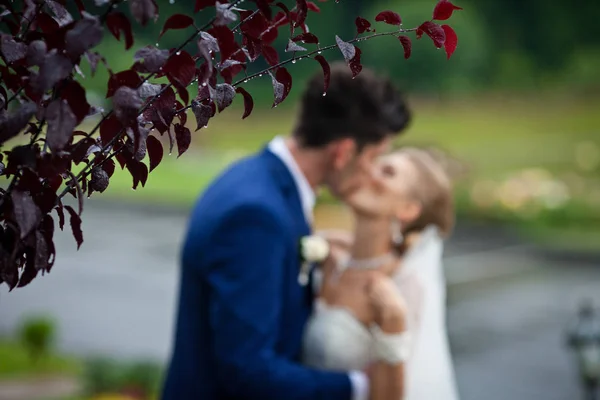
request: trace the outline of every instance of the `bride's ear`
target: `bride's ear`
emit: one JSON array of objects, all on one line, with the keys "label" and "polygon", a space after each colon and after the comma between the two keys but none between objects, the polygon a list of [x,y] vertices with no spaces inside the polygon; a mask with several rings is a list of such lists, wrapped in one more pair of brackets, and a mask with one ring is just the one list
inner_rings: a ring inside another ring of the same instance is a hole
[{"label": "bride's ear", "polygon": [[402,203],[398,208],[396,212],[396,216],[403,226],[408,225],[418,219],[421,214],[422,210],[422,206],[420,202],[416,201],[407,201]]}]

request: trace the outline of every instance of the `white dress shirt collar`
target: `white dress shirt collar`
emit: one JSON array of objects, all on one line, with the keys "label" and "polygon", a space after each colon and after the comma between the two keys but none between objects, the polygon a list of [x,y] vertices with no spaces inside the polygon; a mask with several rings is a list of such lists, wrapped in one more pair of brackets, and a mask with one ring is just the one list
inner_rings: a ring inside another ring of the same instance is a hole
[{"label": "white dress shirt collar", "polygon": [[303,173],[300,169],[288,147],[283,137],[277,136],[268,144],[268,149],[279,158],[285,164],[292,176],[296,185],[300,198],[303,211],[307,222],[312,223],[313,217],[313,211],[316,201],[316,196],[314,191]]}]

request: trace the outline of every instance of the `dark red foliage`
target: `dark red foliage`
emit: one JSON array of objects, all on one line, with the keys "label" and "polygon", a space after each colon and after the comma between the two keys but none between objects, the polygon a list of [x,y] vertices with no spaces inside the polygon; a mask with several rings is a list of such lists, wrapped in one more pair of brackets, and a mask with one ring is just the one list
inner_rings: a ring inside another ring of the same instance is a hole
[{"label": "dark red foliage", "polygon": [[433,19],[438,20],[446,20],[450,18],[454,10],[462,10],[462,8],[456,6],[447,0],[440,0],[435,7],[433,13]]},{"label": "dark red foliage", "polygon": [[441,26],[435,23],[430,21],[426,21],[418,27],[417,32],[416,30],[417,39],[420,39],[424,33],[428,35],[432,40],[436,48],[441,48],[444,44],[446,38],[444,30]]},{"label": "dark red foliage", "polygon": [[125,39],[125,50],[130,49],[134,42],[131,24],[129,20],[123,13],[119,12],[112,12],[107,16],[106,23],[108,28],[113,35],[118,41],[122,31]]},{"label": "dark red foliage", "polygon": [[375,21],[380,22],[384,22],[391,25],[401,25],[402,21],[401,22],[401,17],[397,13],[387,10],[389,11],[383,11],[378,14],[375,18]]},{"label": "dark red foliage", "polygon": [[[5,28],[0,34],[0,145],[5,146],[0,156],[0,174],[8,181],[0,190],[0,284],[5,283],[12,289],[25,286],[51,269],[57,256],[53,238],[56,223],[62,231],[68,223],[78,248],[83,244],[82,217],[85,197],[106,192],[117,164],[131,175],[133,189],[146,185],[150,172],[158,168],[164,156],[165,145],[171,153],[176,145],[178,158],[191,147],[192,135],[188,118],[193,113],[196,130],[206,127],[211,119],[231,105],[239,93],[244,105],[243,120],[252,114],[254,106],[253,96],[242,86],[249,79],[270,75],[274,95],[273,108],[285,101],[292,89],[293,80],[286,64],[309,56],[318,62],[324,74],[323,95],[327,92],[331,75],[329,63],[322,52],[338,48],[355,77],[362,71],[361,50],[355,46],[357,41],[380,36],[396,36],[403,47],[405,59],[411,56],[412,47],[408,32],[415,31],[418,39],[425,33],[450,58],[457,46],[456,32],[449,26],[428,21],[415,28],[402,30],[400,15],[390,10],[379,13],[374,20],[395,26],[394,30],[354,39],[326,38],[322,47],[319,37],[308,29],[307,20],[312,12],[321,11],[314,1],[249,0],[242,11],[239,3],[222,0],[195,0],[194,10],[203,14],[198,17],[183,14],[167,15],[159,37],[171,30],[187,30],[173,49],[159,49],[158,45],[137,48],[127,70],[114,71],[110,68],[112,59],[127,56],[118,52],[102,55],[95,50],[107,31],[123,43],[126,50],[134,46],[133,22],[143,26],[158,20],[159,10],[157,0],[127,0],[128,12],[121,8],[120,1],[46,0],[0,1],[0,21]],[[90,103],[80,67],[83,59],[94,75],[100,63],[110,73],[105,87],[110,110],[102,110]],[[436,3],[433,20],[447,20],[458,7],[447,0]],[[354,21],[358,35],[375,31],[368,20],[359,17]],[[257,72],[250,65],[263,57],[269,67]],[[187,89],[197,80],[197,95],[191,98]],[[79,127],[91,115],[99,119],[84,128]],[[68,195],[77,201],[75,208],[62,202]],[[19,145],[6,146],[12,138]],[[277,40],[281,27],[285,36]],[[194,20],[207,22],[197,27]],[[155,80],[167,77],[168,83]]]}]

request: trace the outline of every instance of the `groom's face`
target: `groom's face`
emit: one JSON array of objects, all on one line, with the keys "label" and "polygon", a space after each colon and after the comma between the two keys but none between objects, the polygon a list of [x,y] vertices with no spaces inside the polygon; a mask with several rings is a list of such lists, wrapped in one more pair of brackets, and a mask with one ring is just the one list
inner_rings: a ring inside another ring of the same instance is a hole
[{"label": "groom's face", "polygon": [[342,200],[345,199],[366,184],[372,179],[376,160],[383,154],[389,151],[391,144],[391,138],[387,138],[380,142],[364,146],[360,152],[357,152],[357,148],[355,142],[351,139],[346,139],[340,143],[336,150],[332,159],[331,173],[329,175],[326,183],[333,195]]}]

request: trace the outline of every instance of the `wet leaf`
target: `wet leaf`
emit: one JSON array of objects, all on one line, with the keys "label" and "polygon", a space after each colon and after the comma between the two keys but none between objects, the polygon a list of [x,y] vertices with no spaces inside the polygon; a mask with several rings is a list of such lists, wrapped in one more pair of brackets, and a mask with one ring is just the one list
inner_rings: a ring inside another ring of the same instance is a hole
[{"label": "wet leaf", "polygon": [[46,4],[50,9],[54,15],[54,18],[58,23],[60,27],[67,25],[74,21],[71,15],[65,8],[65,7],[56,1],[52,0],[44,0]]},{"label": "wet leaf", "polygon": [[39,65],[42,63],[47,52],[47,46],[45,42],[41,40],[35,40],[30,43],[27,50],[27,63],[30,65]]},{"label": "wet leaf", "polygon": [[122,85],[115,93],[113,97],[113,108],[116,116],[122,124],[128,126],[134,123],[136,120],[139,108],[141,108],[143,102],[138,94],[137,90]]},{"label": "wet leaf", "polygon": [[336,35],[336,43],[342,54],[346,62],[349,63],[351,59],[353,59],[356,53],[356,48],[353,44],[343,41],[340,37]]},{"label": "wet leaf", "polygon": [[159,33],[159,38],[163,36],[166,31],[174,29],[184,29],[192,25],[193,25],[194,21],[190,16],[182,14],[175,14],[170,17],[166,21],[160,34]]},{"label": "wet leaf", "polygon": [[283,102],[290,92],[292,87],[292,78],[286,68],[280,67],[276,72],[275,76],[271,75],[274,92],[274,100],[273,107],[275,107],[282,102]]},{"label": "wet leaf", "polygon": [[443,29],[445,34],[445,38],[444,45],[448,60],[452,55],[457,48],[458,38],[456,32],[450,26],[446,25],[442,25],[442,29]]},{"label": "wet leaf", "polygon": [[96,52],[87,52],[86,51],[85,56],[89,63],[92,77],[94,76],[97,69],[98,62],[105,59],[98,53]]},{"label": "wet leaf", "polygon": [[203,104],[203,103],[197,100],[192,100],[192,110],[196,119],[197,124],[196,131],[202,128],[207,126],[209,121],[213,114],[211,106]]},{"label": "wet leaf", "polygon": [[398,37],[398,38],[403,47],[404,53],[404,58],[407,59],[410,57],[412,48],[412,43],[410,38],[406,36],[402,35]]},{"label": "wet leaf", "polygon": [[266,45],[268,46],[263,46],[262,50],[262,54],[265,59],[270,66],[274,66],[278,64],[279,64],[279,55],[277,51],[274,47],[270,46]]},{"label": "wet leaf", "polygon": [[163,147],[160,141],[154,136],[150,135],[147,139],[146,143],[149,160],[149,172],[153,171],[160,163],[163,157]]},{"label": "wet leaf", "polygon": [[220,52],[220,60],[223,61],[229,59],[239,48],[239,46],[232,31],[226,26],[215,26],[206,32],[214,37],[217,41]]},{"label": "wet leaf", "polygon": [[161,134],[167,131],[169,126],[172,122],[175,114],[175,109],[177,101],[175,93],[172,88],[165,85],[161,95],[153,100],[153,103],[145,110],[143,115],[146,120],[151,122],[154,126]]},{"label": "wet leaf", "polygon": [[101,42],[103,35],[103,30],[99,19],[84,12],[84,17],[76,22],[72,29],[67,32],[65,36],[65,49],[70,56],[77,57],[83,55],[86,51],[96,46]]},{"label": "wet leaf", "polygon": [[308,10],[319,13],[320,12],[320,8],[313,2],[308,0],[307,5]]},{"label": "wet leaf", "polygon": [[375,21],[379,22],[383,22],[392,25],[400,26],[402,23],[400,15],[392,11],[388,10],[387,11],[383,11],[378,14],[375,18]]},{"label": "wet leaf", "polygon": [[159,49],[153,46],[146,46],[135,52],[134,59],[135,63],[134,68],[141,73],[156,73],[163,67],[169,57],[169,51]]},{"label": "wet leaf", "polygon": [[254,106],[254,102],[252,96],[245,89],[241,87],[236,87],[236,92],[242,95],[244,100],[244,113],[242,117],[242,120],[246,118],[250,115],[252,111]]},{"label": "wet leaf", "polygon": [[416,33],[417,39],[420,39],[424,33],[428,35],[432,40],[436,48],[441,48],[444,44],[446,38],[444,30],[441,26],[437,24],[430,21],[426,21],[418,27]]},{"label": "wet leaf", "polygon": [[294,42],[299,42],[313,44],[318,44],[319,40],[317,36],[311,33],[303,33],[296,36],[291,39]]},{"label": "wet leaf", "polygon": [[303,47],[296,44],[292,39],[288,39],[288,43],[285,49],[286,52],[293,52],[302,51],[306,51],[306,48]]},{"label": "wet leaf", "polygon": [[146,98],[155,96],[159,94],[161,90],[161,85],[156,84],[152,84],[148,82],[144,82],[138,89],[138,94],[142,99],[146,99]]},{"label": "wet leaf", "polygon": [[187,151],[191,142],[191,134],[190,130],[186,127],[177,123],[174,126],[175,133],[178,150],[178,158]]},{"label": "wet leaf", "polygon": [[134,18],[140,25],[145,26],[148,22],[152,20],[155,22],[158,18],[158,7],[155,0],[129,0],[130,10],[131,13]]},{"label": "wet leaf", "polygon": [[447,0],[440,0],[436,5],[433,12],[433,19],[438,20],[446,20],[450,18],[454,10],[462,10],[462,8],[456,6]]},{"label": "wet leaf", "polygon": [[372,31],[371,27],[371,23],[367,20],[361,17],[357,17],[355,21],[355,23],[357,30],[357,34],[361,34],[365,32],[370,32]]},{"label": "wet leaf", "polygon": [[109,184],[109,177],[106,171],[99,167],[95,167],[92,169],[91,178],[89,185],[90,189],[94,191],[102,193],[106,190]]},{"label": "wet leaf", "polygon": [[65,218],[62,204],[55,208],[57,215],[59,219],[59,227],[62,231],[64,228]]},{"label": "wet leaf", "polygon": [[13,212],[20,231],[20,239],[25,238],[37,225],[41,219],[41,212],[31,196],[28,192],[15,189],[11,192],[11,197],[13,205]]},{"label": "wet leaf", "polygon": [[77,81],[71,80],[63,86],[60,92],[61,98],[67,101],[70,107],[77,119],[77,123],[79,123],[90,114],[91,105],[87,101],[85,89]]},{"label": "wet leaf", "polygon": [[354,79],[362,70],[361,57],[361,52],[360,48],[356,47],[355,48],[355,56],[350,60],[348,64],[351,70]]},{"label": "wet leaf", "polygon": [[306,0],[296,0],[296,17],[295,21],[294,26],[298,27],[299,26],[304,26],[307,16],[308,7],[307,2]]},{"label": "wet leaf", "polygon": [[106,23],[109,30],[117,40],[120,40],[121,33],[122,31],[125,39],[125,49],[127,50],[132,47],[134,41],[133,37],[131,24],[129,20],[123,13],[119,12],[112,12],[108,14],[106,19]]},{"label": "wet leaf", "polygon": [[[195,13],[203,9],[213,6],[215,6],[216,0],[196,0],[194,10]],[[221,2],[226,4],[226,1]]]},{"label": "wet leaf", "polygon": [[62,99],[57,99],[49,104],[45,112],[45,117],[48,125],[48,129],[46,135],[46,140],[49,148],[55,153],[59,152],[65,148],[67,144],[71,141],[73,132],[77,123],[76,117],[68,103],[68,102]]},{"label": "wet leaf", "polygon": [[229,4],[216,1],[215,5],[216,11],[216,19],[214,23],[217,26],[224,26],[236,21],[238,19],[236,14],[234,13]]},{"label": "wet leaf", "polygon": [[218,84],[215,89],[215,99],[219,113],[232,104],[234,98],[236,93],[235,88],[229,84],[224,83],[222,84]]},{"label": "wet leaf", "polygon": [[180,51],[170,56],[163,68],[163,70],[171,82],[176,81],[180,86],[186,87],[193,81],[196,71],[195,61],[187,51]]},{"label": "wet leaf", "polygon": [[131,174],[133,179],[133,184],[132,189],[136,189],[139,183],[144,187],[148,177],[148,168],[144,163],[132,160],[126,163],[126,167]]},{"label": "wet leaf", "polygon": [[1,144],[14,137],[20,133],[22,129],[26,127],[28,123],[37,111],[37,107],[35,103],[31,102],[27,102],[22,105],[15,111],[9,114],[0,114],[0,144]]},{"label": "wet leaf", "polygon": [[108,82],[108,88],[106,98],[112,97],[117,90],[121,87],[125,86],[133,89],[137,89],[142,83],[142,80],[135,70],[129,69],[111,75]]},{"label": "wet leaf", "polygon": [[77,244],[78,251],[83,241],[83,236],[81,228],[81,222],[82,222],[80,217],[71,206],[65,205],[64,207],[70,215],[70,222],[72,233]]},{"label": "wet leaf", "polygon": [[46,55],[40,67],[39,72],[32,82],[32,86],[38,93],[42,93],[52,88],[55,84],[69,76],[73,68],[71,61],[53,49],[53,50]]},{"label": "wet leaf", "polygon": [[326,59],[321,55],[317,55],[316,57],[315,55],[315,60],[317,60],[321,66],[324,74],[324,90],[323,94],[325,95],[327,91],[329,86],[331,73],[330,72],[330,66]]},{"label": "wet leaf", "polygon": [[103,145],[106,146],[115,138],[124,127],[123,126],[114,114],[112,114],[102,122],[100,126],[100,137]]},{"label": "wet leaf", "polygon": [[0,39],[0,48],[1,52],[7,63],[12,63],[22,59],[26,56],[28,47],[25,43],[18,42],[10,35],[5,34],[1,34]]}]

